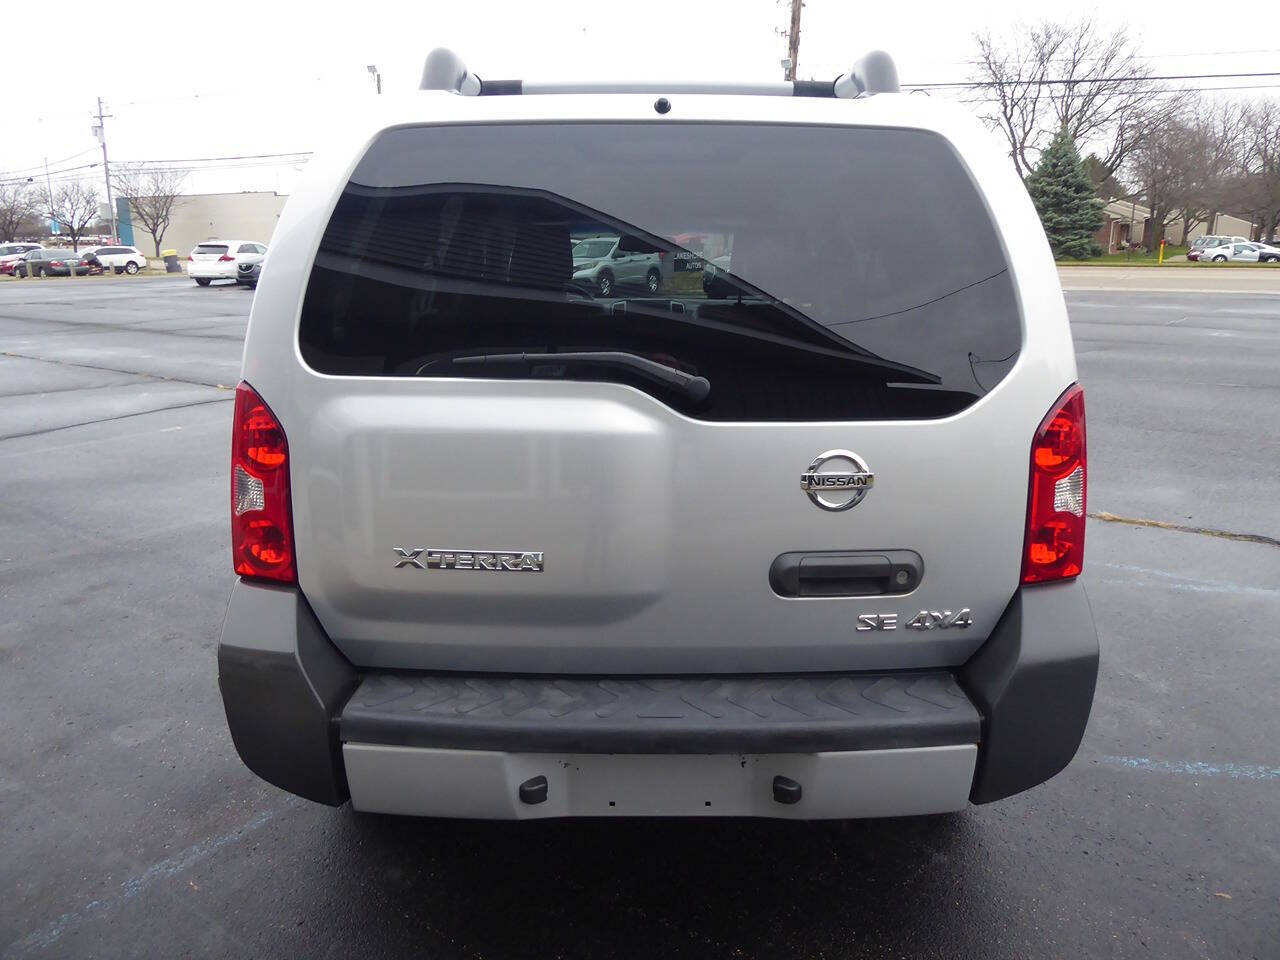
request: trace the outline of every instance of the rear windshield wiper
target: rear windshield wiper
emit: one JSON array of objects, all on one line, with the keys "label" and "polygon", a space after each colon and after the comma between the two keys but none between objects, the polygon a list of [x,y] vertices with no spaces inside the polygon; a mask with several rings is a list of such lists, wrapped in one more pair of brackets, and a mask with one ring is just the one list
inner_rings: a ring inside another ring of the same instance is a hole
[{"label": "rear windshield wiper", "polygon": [[625,368],[678,391],[695,401],[704,400],[710,393],[710,383],[706,378],[688,373],[637,354],[621,351],[577,351],[575,352],[508,353],[462,356],[453,358],[451,363],[463,365],[508,364],[560,364],[607,365]]}]

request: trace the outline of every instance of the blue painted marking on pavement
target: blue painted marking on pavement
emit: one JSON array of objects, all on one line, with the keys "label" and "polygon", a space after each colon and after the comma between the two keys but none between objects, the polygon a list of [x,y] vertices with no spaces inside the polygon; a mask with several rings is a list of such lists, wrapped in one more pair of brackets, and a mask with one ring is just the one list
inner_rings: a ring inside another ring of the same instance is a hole
[{"label": "blue painted marking on pavement", "polygon": [[1280,780],[1280,768],[1230,762],[1216,763],[1159,760],[1143,757],[1104,756],[1100,759],[1105,763],[1129,768],[1157,772],[1206,777],[1222,777],[1260,781]]},{"label": "blue painted marking on pavement", "polygon": [[[1139,585],[1152,586],[1181,591],[1211,593],[1245,594],[1269,597],[1280,597],[1280,589],[1256,586],[1228,581],[1189,577],[1170,571],[1127,564],[1104,562],[1096,565],[1109,569],[1159,578],[1168,582],[1158,583],[1144,582]],[[1101,578],[1102,582],[1134,585],[1134,581],[1109,578]]]},{"label": "blue painted marking on pavement", "polygon": [[258,814],[246,823],[232,831],[216,838],[199,842],[173,857],[154,864],[138,875],[122,882],[120,894],[100,900],[94,900],[73,911],[63,914],[44,928],[10,944],[3,954],[4,960],[14,960],[45,949],[56,942],[65,934],[94,916],[106,913],[150,887],[157,881],[169,879],[189,869],[228,845],[235,843],[272,820],[280,812],[268,810]]}]

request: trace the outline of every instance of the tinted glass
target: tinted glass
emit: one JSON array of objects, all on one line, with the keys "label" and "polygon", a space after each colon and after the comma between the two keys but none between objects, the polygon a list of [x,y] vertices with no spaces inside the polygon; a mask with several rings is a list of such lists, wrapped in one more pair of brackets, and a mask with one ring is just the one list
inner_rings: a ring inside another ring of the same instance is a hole
[{"label": "tinted glass", "polygon": [[[305,361],[324,373],[385,376],[560,378],[621,381],[647,391],[691,416],[714,420],[873,419],[947,416],[973,403],[1011,369],[1022,341],[1019,312],[996,230],[970,178],[946,141],[926,132],[857,128],[653,123],[407,128],[382,134],[356,169],[322,238],[302,312],[300,342]],[[617,362],[518,358],[521,353],[627,352],[710,380],[710,395],[697,402]],[[623,259],[591,262],[616,237]]]},{"label": "tinted glass", "polygon": [[228,253],[228,246],[224,244],[220,245],[210,244],[199,244],[194,252],[201,254],[213,254],[222,255]]},{"label": "tinted glass", "polygon": [[610,253],[616,240],[609,239],[605,240],[583,240],[576,243],[573,248],[573,259],[577,260],[598,258],[606,256]]}]

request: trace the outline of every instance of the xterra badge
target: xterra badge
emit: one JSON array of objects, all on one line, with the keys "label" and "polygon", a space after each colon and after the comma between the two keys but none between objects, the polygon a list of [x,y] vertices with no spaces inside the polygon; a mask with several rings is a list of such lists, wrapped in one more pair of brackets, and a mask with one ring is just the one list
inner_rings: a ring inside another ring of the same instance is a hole
[{"label": "xterra badge", "polygon": [[858,455],[846,450],[830,450],[815,458],[801,477],[801,488],[815,505],[825,510],[835,512],[847,510],[861,502],[875,482],[875,477],[866,464]]},{"label": "xterra badge", "polygon": [[544,568],[544,554],[540,551],[490,551],[392,547],[397,557],[394,568],[409,567],[433,570],[482,570],[506,572],[542,572]]}]

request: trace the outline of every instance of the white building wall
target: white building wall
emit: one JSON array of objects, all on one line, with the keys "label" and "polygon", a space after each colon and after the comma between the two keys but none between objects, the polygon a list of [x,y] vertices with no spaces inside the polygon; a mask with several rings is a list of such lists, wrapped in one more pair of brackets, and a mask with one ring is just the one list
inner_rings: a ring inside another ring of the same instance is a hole
[{"label": "white building wall", "polygon": [[[240,193],[183,195],[175,204],[171,222],[161,242],[161,249],[175,249],[183,258],[199,243],[209,239],[233,239],[256,241],[268,245],[287,197],[273,192],[244,192]],[[155,253],[151,236],[135,217],[133,227],[135,245],[149,256]]]}]

